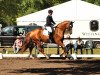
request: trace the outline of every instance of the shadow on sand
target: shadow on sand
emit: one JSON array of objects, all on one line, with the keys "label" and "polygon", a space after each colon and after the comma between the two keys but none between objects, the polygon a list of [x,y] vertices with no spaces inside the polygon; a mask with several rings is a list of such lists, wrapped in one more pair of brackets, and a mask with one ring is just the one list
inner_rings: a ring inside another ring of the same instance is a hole
[{"label": "shadow on sand", "polygon": [[[94,74],[99,75],[100,73],[100,60],[96,60],[92,61],[93,60],[87,61],[83,60],[73,61],[64,61],[62,62],[58,60],[52,61],[48,60],[50,61],[46,60],[48,61],[44,61],[43,63],[49,63],[47,64],[52,63],[60,63],[58,64],[62,63],[66,63],[66,66],[66,67],[56,68],[51,68],[53,67],[49,68],[44,68],[46,67],[42,68],[25,68],[13,70],[11,73],[18,73],[16,74],[25,73],[29,73],[43,75],[96,75]],[[74,65],[70,67],[67,67],[67,65]],[[75,66],[76,65],[78,66]]]}]

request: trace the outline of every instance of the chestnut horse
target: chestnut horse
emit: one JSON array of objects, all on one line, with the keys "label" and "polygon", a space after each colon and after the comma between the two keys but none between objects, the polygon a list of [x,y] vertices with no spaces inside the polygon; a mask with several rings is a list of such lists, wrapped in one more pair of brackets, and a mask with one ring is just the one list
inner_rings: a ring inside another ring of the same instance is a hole
[{"label": "chestnut horse", "polygon": [[[22,53],[25,51],[26,51],[27,48],[30,48],[30,56],[32,54],[32,50],[35,45],[37,46],[39,51],[48,59],[49,57],[45,54],[43,48],[42,50],[42,46],[41,42],[49,43],[49,36],[43,34],[43,30],[45,29],[41,28],[38,28],[36,29],[31,31],[27,33],[25,38],[24,41],[22,48],[19,52]],[[64,21],[60,23],[56,26],[54,31],[53,34],[54,43],[55,43],[62,47],[63,51],[62,50],[62,54],[66,54],[67,53],[65,49],[65,45],[63,44],[62,40],[64,37],[64,33],[66,29],[71,32],[72,32],[73,22],[71,21]],[[33,45],[33,47],[28,47],[31,46],[30,44],[30,40]]]}]

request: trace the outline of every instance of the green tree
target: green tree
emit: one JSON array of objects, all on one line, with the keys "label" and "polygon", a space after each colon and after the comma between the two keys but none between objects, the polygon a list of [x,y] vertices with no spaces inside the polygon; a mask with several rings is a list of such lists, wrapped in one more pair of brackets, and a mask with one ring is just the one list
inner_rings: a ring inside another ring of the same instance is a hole
[{"label": "green tree", "polygon": [[86,1],[90,3],[95,4],[100,6],[100,0],[84,0],[82,1]]},{"label": "green tree", "polygon": [[[35,11],[39,11],[52,6],[63,3],[64,2],[70,1],[68,0],[0,0],[0,11],[1,9],[0,14],[0,23],[6,25],[16,25],[16,18],[19,17],[32,13],[37,12]],[[85,1],[98,5],[100,5],[100,0],[82,0]]]},{"label": "green tree", "polygon": [[1,1],[0,2],[0,11],[1,9],[0,14],[0,20],[3,20],[1,21],[6,23],[4,24],[11,25],[16,23],[16,16],[18,11],[17,10],[17,2],[18,4],[20,0],[3,0]]}]

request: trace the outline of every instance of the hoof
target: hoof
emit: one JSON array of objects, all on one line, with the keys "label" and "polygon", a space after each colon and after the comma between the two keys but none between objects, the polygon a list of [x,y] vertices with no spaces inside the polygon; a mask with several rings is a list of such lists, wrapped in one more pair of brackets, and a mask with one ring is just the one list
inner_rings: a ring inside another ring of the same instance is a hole
[{"label": "hoof", "polygon": [[46,59],[49,60],[49,57],[47,55]]},{"label": "hoof", "polygon": [[63,57],[63,54],[60,54],[60,57]]},{"label": "hoof", "polygon": [[65,55],[65,58],[69,58],[69,56],[67,55]]},{"label": "hoof", "polygon": [[30,59],[34,59],[34,57],[30,57]]},{"label": "hoof", "polygon": [[26,58],[30,59],[34,59],[35,58],[31,55],[30,55]]}]

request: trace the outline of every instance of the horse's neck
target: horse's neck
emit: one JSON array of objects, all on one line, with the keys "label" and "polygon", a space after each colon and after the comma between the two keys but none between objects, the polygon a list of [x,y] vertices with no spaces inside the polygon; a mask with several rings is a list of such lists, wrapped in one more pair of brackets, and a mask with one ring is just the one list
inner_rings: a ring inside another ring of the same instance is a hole
[{"label": "horse's neck", "polygon": [[62,29],[64,31],[66,29],[66,25],[62,23],[60,24],[58,24],[57,27],[58,28]]},{"label": "horse's neck", "polygon": [[57,26],[55,30],[58,29],[59,31],[59,29],[63,32],[65,32],[66,28],[63,26],[64,27],[59,26],[58,27]]},{"label": "horse's neck", "polygon": [[60,36],[63,36],[65,32],[65,29],[60,27],[56,27],[55,30],[55,34],[59,34],[58,35],[60,34]]}]

